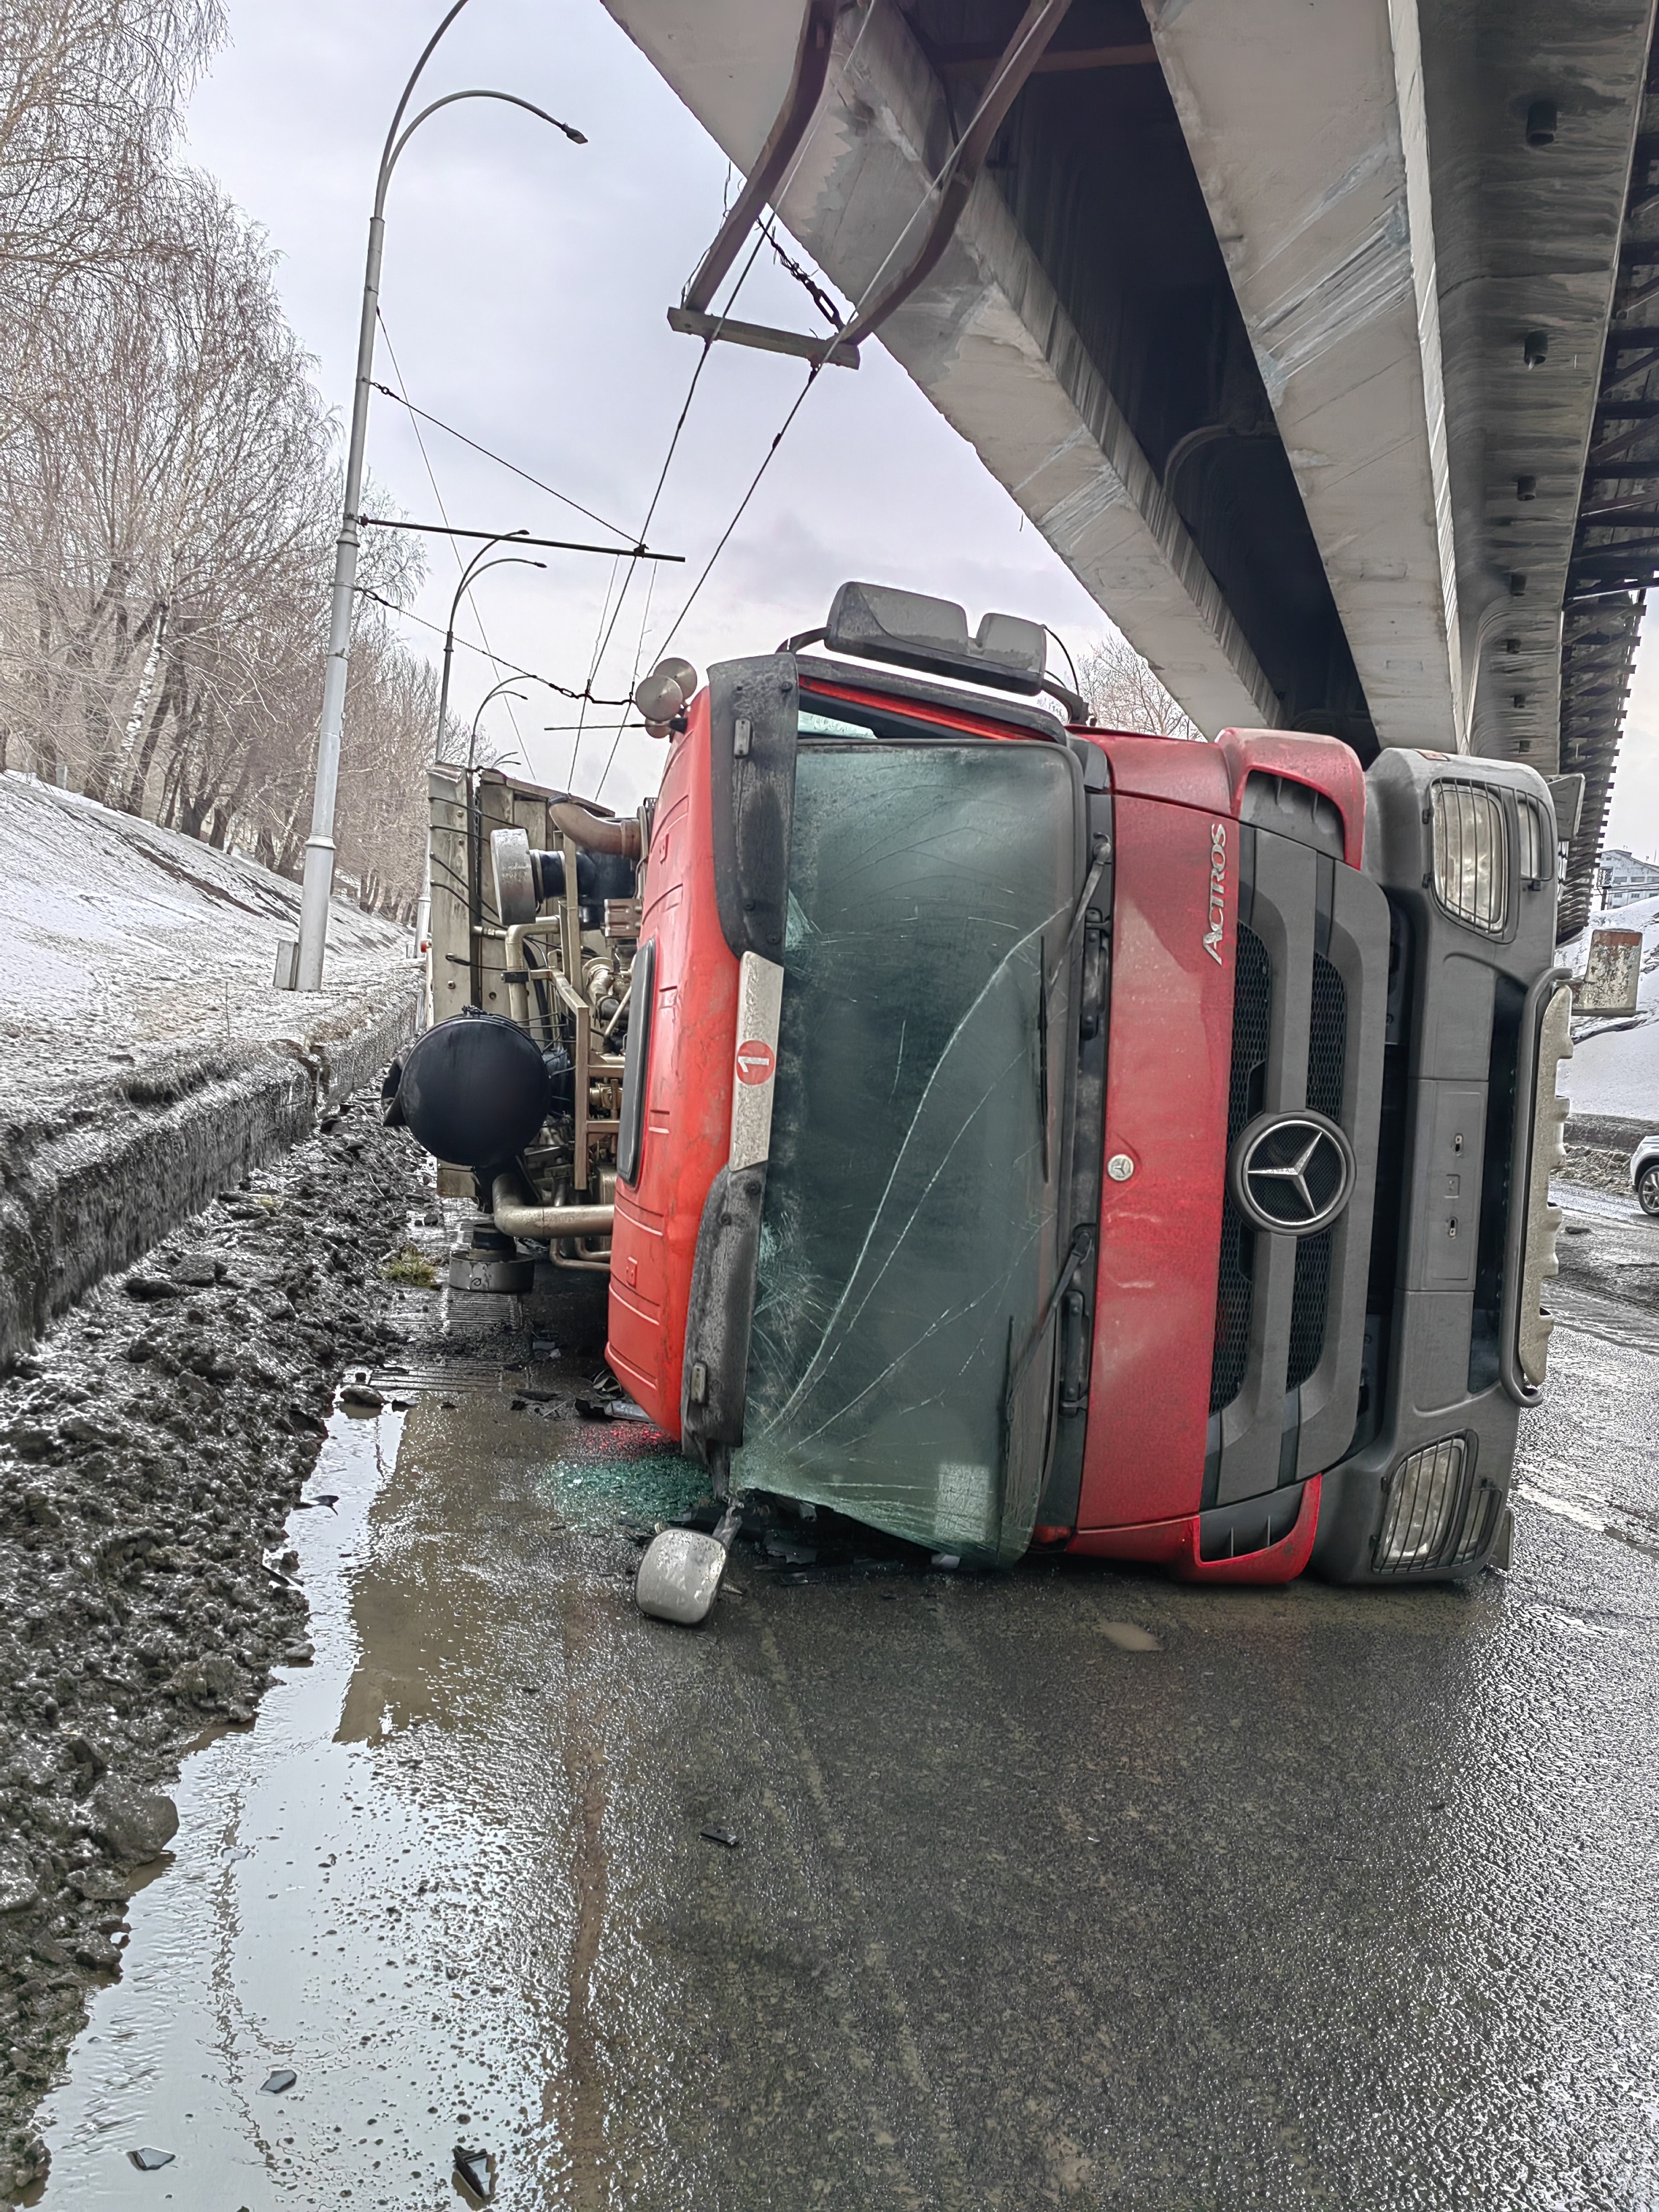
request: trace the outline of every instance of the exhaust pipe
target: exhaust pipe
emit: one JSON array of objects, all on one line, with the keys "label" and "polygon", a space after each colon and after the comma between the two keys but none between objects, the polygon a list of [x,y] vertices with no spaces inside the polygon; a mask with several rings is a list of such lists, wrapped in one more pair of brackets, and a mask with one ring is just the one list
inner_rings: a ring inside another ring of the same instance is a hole
[{"label": "exhaust pipe", "polygon": [[492,1213],[496,1227],[507,1236],[552,1241],[609,1236],[613,1229],[615,1208],[612,1205],[544,1206],[526,1203],[514,1177],[504,1175],[496,1176],[492,1186]]},{"label": "exhaust pipe", "polygon": [[641,826],[636,817],[603,817],[592,812],[578,800],[549,801],[546,811],[550,825],[570,837],[574,843],[595,853],[622,856],[636,861],[642,854]]}]

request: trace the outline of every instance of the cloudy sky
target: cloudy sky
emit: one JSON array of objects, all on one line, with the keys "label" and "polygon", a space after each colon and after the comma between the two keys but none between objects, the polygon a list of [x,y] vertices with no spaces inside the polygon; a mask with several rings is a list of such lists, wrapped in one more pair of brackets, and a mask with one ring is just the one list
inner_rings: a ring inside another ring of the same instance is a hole
[{"label": "cloudy sky", "polygon": [[[595,0],[472,0],[428,68],[422,94],[489,86],[516,92],[585,131],[591,143],[577,149],[534,118],[492,102],[462,102],[425,124],[401,161],[389,201],[379,377],[424,410],[630,534],[639,528],[698,356],[696,342],[671,334],[664,318],[720,221],[728,165]],[[701,665],[821,622],[836,583],[856,574],[960,599],[974,622],[989,606],[1048,620],[1076,647],[1105,629],[1097,610],[971,453],[876,343],[857,372],[824,371],[674,643]],[[288,312],[343,419],[349,399],[367,218],[380,143],[402,82],[441,11],[438,0],[228,0],[233,40],[191,104],[191,152],[269,232]],[[650,536],[687,562],[630,581],[595,689],[620,696],[641,653],[647,666],[802,384],[804,370],[780,358],[717,347],[702,376]],[[435,428],[377,396],[368,444],[372,476],[407,516],[484,530],[604,538],[584,517]],[[609,559],[544,551],[545,569],[499,568],[479,584],[467,641],[576,689],[586,679],[615,574]],[[591,712],[586,733],[569,728],[575,713],[539,685],[485,708],[483,727],[520,745],[534,775],[627,805],[656,783],[659,757],[644,735],[625,732],[610,760],[618,714]],[[1659,857],[1659,637],[1639,669],[1616,799],[1611,840]],[[741,295],[745,317],[817,328],[795,283],[763,252]],[[427,585],[412,611],[441,630],[459,568],[446,542],[434,539]],[[458,651],[453,704],[469,717],[497,676],[478,652]],[[404,623],[416,649],[436,648],[433,631]]]},{"label": "cloudy sky", "polygon": [[[422,93],[494,86],[521,94],[588,134],[579,149],[532,118],[492,102],[463,102],[427,122],[402,156],[389,198],[378,377],[423,409],[629,533],[638,530],[700,350],[665,321],[720,217],[728,165],[595,0],[473,0],[428,66]],[[1099,612],[1006,495],[878,345],[856,372],[824,371],[674,643],[696,662],[773,648],[784,635],[822,622],[836,583],[855,574],[929,591],[1051,622],[1074,647],[1104,630]],[[233,41],[192,102],[189,150],[268,231],[288,311],[343,419],[349,401],[368,213],[380,144],[402,82],[441,9],[432,0],[229,0]],[[780,358],[717,347],[703,374],[650,538],[687,562],[631,582],[595,690],[622,696],[642,646],[647,666],[804,380],[804,368]],[[410,518],[547,537],[605,538],[584,517],[434,428],[377,395],[368,436],[371,475]],[[467,638],[575,689],[586,679],[614,565],[610,560],[547,551],[545,571],[509,566],[483,578]],[[572,774],[574,710],[538,686],[486,708],[483,726],[505,742],[517,732],[537,775],[591,791],[605,769],[618,714],[592,713]],[[744,288],[744,314],[817,329],[805,296],[765,254]],[[623,805],[656,785],[661,756],[643,733],[624,733],[604,788],[606,803]],[[446,542],[434,539],[427,585],[413,611],[441,629],[459,570]],[[479,653],[458,651],[453,701],[469,717],[496,677]],[[433,632],[404,623],[410,644],[436,651]]]}]

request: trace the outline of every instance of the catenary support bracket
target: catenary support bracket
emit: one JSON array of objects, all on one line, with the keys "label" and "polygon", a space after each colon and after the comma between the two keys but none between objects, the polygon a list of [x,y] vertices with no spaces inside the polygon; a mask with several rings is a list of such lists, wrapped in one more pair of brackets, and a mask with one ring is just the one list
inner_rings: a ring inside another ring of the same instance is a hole
[{"label": "catenary support bracket", "polygon": [[678,307],[668,311],[671,328],[711,341],[718,339],[833,365],[857,368],[859,344],[918,289],[945,253],[1000,125],[1070,8],[1071,0],[1030,0],[1012,39],[995,63],[972,118],[939,180],[939,204],[921,246],[909,264],[872,305],[859,311],[846,329],[825,338],[726,319],[708,312],[715,291],[734,261],[743,240],[773,195],[812,123],[827,78],[835,23],[847,0],[809,0],[789,92],[745,185],[734,201]]}]

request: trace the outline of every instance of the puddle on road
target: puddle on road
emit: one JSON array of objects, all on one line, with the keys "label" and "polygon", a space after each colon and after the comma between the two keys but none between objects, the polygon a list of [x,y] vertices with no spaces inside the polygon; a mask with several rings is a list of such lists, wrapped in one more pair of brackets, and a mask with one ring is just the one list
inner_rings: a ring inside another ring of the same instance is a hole
[{"label": "puddle on road", "polygon": [[[48,2121],[47,2212],[295,2212],[457,2207],[456,2144],[494,2154],[496,2206],[514,2212],[746,2212],[794,2203],[1005,2205],[1117,2186],[1075,2182],[1079,2158],[1164,2175],[1184,2203],[1229,2172],[1257,2199],[1303,2205],[1310,2160],[1344,2203],[1580,2202],[1587,2146],[1604,2145],[1607,2203],[1650,2155],[1650,1915],[1642,1850],[1659,1789],[1638,1753],[1652,1699],[1647,1638],[1600,1629],[1646,1610],[1629,1560],[1525,1498],[1512,1594],[1199,1591],[1103,1572],[766,1593],[754,1587],[720,1635],[689,1637],[643,1622],[629,1604],[634,1528],[685,1504],[702,1482],[647,1431],[566,1413],[583,1377],[524,1358],[518,1319],[434,1350],[408,1414],[337,1419],[310,1486],[339,1506],[293,1516],[318,1657],[269,1693],[252,1731],[221,1737],[185,1765],[175,1863],[135,1899],[123,1979],[99,1993]],[[1528,1419],[1524,1479],[1554,1502],[1578,1472],[1579,1512],[1653,1513],[1653,1374],[1577,1336],[1559,1351],[1559,1391]],[[1097,1624],[1133,1612],[1158,1623],[1163,1656],[1112,1654]],[[141,2145],[175,2154],[149,2173],[127,2162]],[[1251,2100],[1239,2105],[1237,2051],[1249,2045]]]},{"label": "puddle on road", "polygon": [[[538,1737],[554,1733],[530,1709],[560,1623],[509,1621],[494,1636],[488,1567],[470,1528],[517,1528],[533,1545],[562,1521],[597,1527],[678,1508],[699,1486],[656,1437],[605,1424],[549,1425],[475,1395],[449,1414],[428,1398],[407,1415],[337,1416],[308,1490],[337,1495],[337,1509],[295,1511],[289,1524],[312,1607],[313,1666],[281,1671],[252,1730],[222,1735],[187,1760],[176,1794],[181,1823],[172,1865],[134,1900],[122,1979],[95,1995],[64,2085],[42,2115],[52,2167],[36,2203],[87,2209],[187,2206],[198,2212],[331,2204],[398,2209],[470,2202],[452,2177],[455,2146],[486,2150],[501,2162],[496,2205],[562,2203],[561,2136],[578,2126],[556,2086],[576,2029],[568,1958],[585,1950],[580,1878],[591,1818],[572,1796],[556,1745],[515,1774],[489,1741],[514,1697]],[[432,1511],[458,1511],[453,1577],[432,1584],[433,1529],[410,1528]],[[539,1942],[526,1947],[526,1884],[550,1869]],[[166,2167],[140,2172],[127,2154],[143,2146],[174,2153]],[[439,1463],[453,1468],[447,1500],[419,1502]],[[276,2068],[297,2076],[284,2094],[261,2087]],[[474,1479],[515,1460],[525,1480]]]}]

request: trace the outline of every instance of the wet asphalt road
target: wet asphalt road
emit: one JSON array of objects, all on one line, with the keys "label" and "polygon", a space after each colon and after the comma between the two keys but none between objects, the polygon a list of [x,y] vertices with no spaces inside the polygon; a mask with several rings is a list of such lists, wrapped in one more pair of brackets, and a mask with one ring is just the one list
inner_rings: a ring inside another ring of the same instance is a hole
[{"label": "wet asphalt road", "polygon": [[[311,1488],[338,1504],[294,1516],[319,1656],[271,1692],[252,1731],[220,1737],[187,1766],[175,1858],[136,1900],[124,1978],[100,1994],[52,2112],[48,2207],[435,2207],[469,2200],[450,2174],[456,2144],[490,2154],[499,2206],[733,2212],[811,2207],[1444,2208],[1637,2208],[1659,2204],[1659,1768],[1653,1729],[1659,1610],[1659,1231],[1621,1200],[1586,1196],[1565,1242],[1551,1401],[1527,1426],[1514,1573],[1462,1592],[1194,1591],[1143,1573],[1048,1565],[985,1581],[935,1575],[791,1586],[744,1562],[708,1629],[691,1634],[644,1622],[628,1602],[635,1547],[620,1525],[692,1494],[644,1437],[511,1395],[527,1382],[567,1397],[582,1362],[523,1364],[526,1334],[489,1335],[500,1304],[453,1300],[448,1337],[410,1351],[410,1412],[337,1421]],[[1108,1632],[1125,1620],[1152,1630],[1161,1650],[1123,1651]],[[125,2154],[140,2144],[172,2150],[172,2165],[140,2173]],[[284,2094],[259,2087],[275,2065],[299,2076]]]}]

